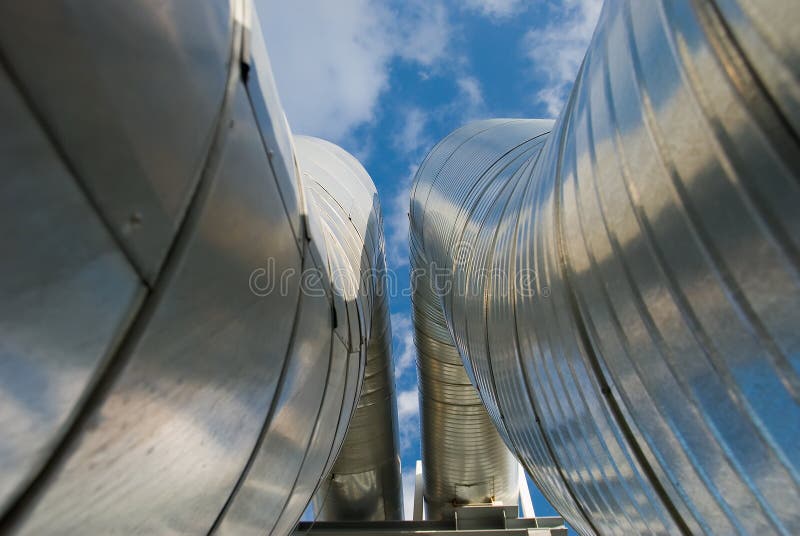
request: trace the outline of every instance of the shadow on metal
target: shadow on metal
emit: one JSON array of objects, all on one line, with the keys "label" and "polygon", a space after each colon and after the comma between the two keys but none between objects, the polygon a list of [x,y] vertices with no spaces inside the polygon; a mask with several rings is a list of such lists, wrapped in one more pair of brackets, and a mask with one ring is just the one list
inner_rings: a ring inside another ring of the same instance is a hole
[{"label": "shadow on metal", "polygon": [[[386,304],[377,300],[372,269],[384,267],[381,222],[374,188],[365,172],[357,178],[358,199],[348,198],[350,216],[358,215],[361,234],[340,238],[300,178],[290,131],[277,97],[255,7],[249,0],[72,2],[35,0],[0,4],[0,249],[5,257],[0,267],[0,524],[2,534],[285,534],[291,531],[337,455],[361,392],[370,339],[389,336]],[[334,268],[351,273],[354,289],[337,281]],[[353,159],[335,147],[340,159]]]},{"label": "shadow on metal", "polygon": [[[476,122],[455,131],[433,149],[416,173],[410,209],[412,261],[432,275],[419,288],[437,292],[414,304],[422,358],[441,367],[464,367],[500,435],[523,464],[552,505],[582,534],[796,534],[800,532],[800,255],[800,31],[800,3],[788,0],[662,1],[608,0],[566,107],[558,121],[498,120]],[[436,408],[423,406],[422,422],[441,418]],[[473,435],[461,434],[459,448],[476,443]],[[432,359],[446,354],[446,366]],[[441,453],[427,453],[429,464]],[[426,427],[424,440],[435,441]]]}]

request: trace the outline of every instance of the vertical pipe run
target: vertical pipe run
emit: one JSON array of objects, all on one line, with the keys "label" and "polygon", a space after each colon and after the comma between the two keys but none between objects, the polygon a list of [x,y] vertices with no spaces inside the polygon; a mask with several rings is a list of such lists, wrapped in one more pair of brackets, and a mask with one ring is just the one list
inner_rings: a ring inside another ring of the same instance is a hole
[{"label": "vertical pipe run", "polygon": [[332,466],[326,467],[326,476],[314,498],[315,517],[320,520],[358,521],[401,520],[403,512],[396,401],[391,350],[392,340],[381,215],[375,186],[366,171],[357,160],[337,146],[316,138],[297,135],[294,139],[298,161],[309,201],[321,216],[327,250],[341,252],[335,256],[343,264],[332,266],[332,280],[342,289],[347,300],[351,294],[362,306],[358,311],[348,310],[347,317],[336,320],[362,327],[366,353],[364,376],[360,388],[360,395],[341,448]]}]

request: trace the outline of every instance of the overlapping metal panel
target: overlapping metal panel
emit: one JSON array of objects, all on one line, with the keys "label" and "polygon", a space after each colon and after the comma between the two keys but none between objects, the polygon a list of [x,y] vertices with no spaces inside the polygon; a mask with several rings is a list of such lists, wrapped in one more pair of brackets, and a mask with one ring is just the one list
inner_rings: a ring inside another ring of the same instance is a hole
[{"label": "overlapping metal panel", "polygon": [[[148,284],[154,283],[199,182],[225,95],[231,43],[235,36],[231,3],[223,1],[205,2],[174,0],[158,5],[146,0],[99,2],[91,5],[73,0],[6,2],[0,7],[0,44],[5,67],[54,147],[134,267]],[[97,142],[98,131],[103,133],[102,151]]]},{"label": "overlapping metal panel", "polygon": [[800,52],[797,26],[785,22],[800,18],[800,3],[788,1],[649,2],[608,0],[566,108],[554,126],[540,121],[499,120],[474,123],[449,135],[431,153],[417,173],[411,203],[411,235],[427,266],[434,263],[441,293],[424,314],[443,317],[448,333],[498,430],[554,506],[583,534],[704,533],[794,534],[800,532],[800,335],[800,146],[797,123]]},{"label": "overlapping metal panel", "polygon": [[3,253],[0,265],[0,411],[0,427],[3,431],[0,446],[0,507],[7,508],[37,473],[67,429],[76,407],[93,384],[96,369],[103,367],[140,305],[146,289],[61,161],[5,72],[0,70],[0,125],[14,127],[0,131],[0,249]]},{"label": "overlapping metal panel", "polygon": [[[315,518],[321,520],[365,521],[398,520],[403,518],[402,486],[400,466],[396,401],[391,346],[392,339],[380,207],[375,187],[364,169],[353,157],[334,145],[319,139],[297,136],[295,142],[308,200],[324,215],[325,239],[329,250],[341,250],[345,252],[344,258],[350,266],[333,268],[334,282],[360,293],[362,303],[370,304],[364,313],[363,323],[367,327],[366,360],[361,392],[341,449],[314,499]],[[349,274],[361,274],[361,281],[343,281]]]},{"label": "overlapping metal panel", "polygon": [[[252,5],[245,0],[151,2],[146,0],[84,3],[64,1],[11,3],[0,5],[0,199],[3,227],[0,296],[0,532],[7,534],[289,534],[339,452],[374,352],[390,362],[386,341],[390,336],[385,295],[379,298],[373,270],[383,268],[383,241],[374,187],[362,167],[339,148],[308,139],[336,157],[306,162],[327,172],[325,185],[338,209],[332,216],[318,203],[306,203],[291,136],[277,96]],[[397,446],[391,433],[379,443],[384,452]],[[382,407],[394,416],[391,389]],[[384,423],[396,435],[396,420]]]}]

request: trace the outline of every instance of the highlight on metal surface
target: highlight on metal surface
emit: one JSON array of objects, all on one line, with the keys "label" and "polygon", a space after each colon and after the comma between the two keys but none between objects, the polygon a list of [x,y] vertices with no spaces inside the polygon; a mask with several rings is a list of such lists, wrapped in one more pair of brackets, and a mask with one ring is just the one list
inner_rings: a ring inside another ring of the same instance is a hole
[{"label": "highlight on metal surface", "polygon": [[[473,406],[460,391],[466,377],[474,384],[497,431],[550,501],[581,534],[800,534],[800,135],[800,3],[791,0],[691,2],[608,0],[567,105],[558,120],[484,120],[456,130],[433,149],[416,173],[411,202],[411,250],[415,276],[414,307],[420,366],[426,498],[436,503],[441,489],[457,490],[458,475],[430,473],[447,465],[438,458],[458,448],[494,449],[494,438],[459,433],[444,453],[429,446],[438,440],[430,423],[483,430],[449,409],[450,399]],[[488,467],[476,480],[502,472]]]},{"label": "highlight on metal surface", "polygon": [[[419,392],[421,441],[426,519],[436,520],[453,518],[455,506],[483,504],[516,505],[518,496],[518,464],[495,429],[483,404],[465,371],[444,319],[434,284],[435,278],[424,274],[413,282],[412,297]],[[412,273],[427,265],[413,233],[411,239],[411,257]]]},{"label": "highlight on metal surface", "polygon": [[377,421],[373,456],[353,470],[371,481],[328,493],[332,510],[343,495],[389,517],[401,510],[387,302],[374,274],[384,268],[380,210],[370,178],[349,154],[321,140],[292,137],[278,99],[260,29],[259,14],[251,1],[32,1],[0,4],[0,250],[0,503],[0,531],[4,534],[286,534],[292,530],[328,470],[334,468],[334,482],[351,466],[336,453],[366,448],[357,426],[345,435],[349,422]]},{"label": "highlight on metal surface", "polygon": [[[328,251],[339,251],[338,260],[331,260],[335,283],[347,284],[343,279],[353,274],[361,274],[360,284],[351,286],[344,292],[360,291],[360,299],[348,299],[351,303],[368,308],[369,315],[361,320],[367,327],[351,326],[367,334],[365,369],[359,398],[340,451],[332,467],[326,467],[326,477],[314,498],[315,519],[326,521],[346,520],[353,521],[402,520],[403,512],[394,370],[391,357],[391,330],[382,227],[377,192],[368,174],[356,159],[335,145],[316,138],[297,136],[295,140],[296,152],[309,200],[313,203],[327,228]],[[353,314],[352,321],[359,321],[358,315]]]}]

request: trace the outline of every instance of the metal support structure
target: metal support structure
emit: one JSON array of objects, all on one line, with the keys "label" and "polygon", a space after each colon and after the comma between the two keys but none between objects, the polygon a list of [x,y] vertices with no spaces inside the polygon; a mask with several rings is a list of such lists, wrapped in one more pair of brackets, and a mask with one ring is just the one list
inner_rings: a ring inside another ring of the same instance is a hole
[{"label": "metal support structure", "polygon": [[420,521],[424,520],[424,485],[422,465],[421,460],[417,460],[415,467],[414,494],[413,517],[411,518],[415,521]]},{"label": "metal support structure", "polygon": [[519,493],[520,491],[519,500],[520,508],[522,512],[522,517],[529,518],[535,517],[535,510],[532,501],[526,473],[523,467],[520,464],[519,473]]},{"label": "metal support structure", "polygon": [[541,517],[532,519],[508,519],[505,528],[497,526],[496,522],[482,523],[472,523],[463,528],[457,528],[454,520],[362,522],[358,523],[336,522],[300,522],[292,536],[336,536],[340,535],[377,536],[410,536],[424,534],[435,536],[567,536],[568,532],[564,525],[563,519],[559,517]]}]

